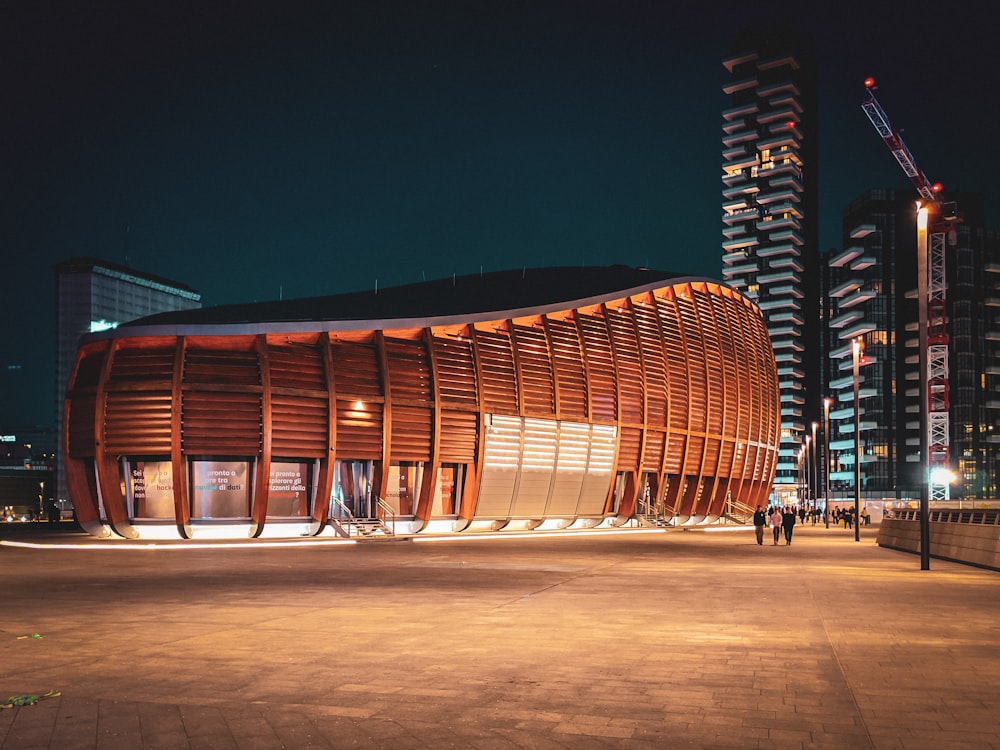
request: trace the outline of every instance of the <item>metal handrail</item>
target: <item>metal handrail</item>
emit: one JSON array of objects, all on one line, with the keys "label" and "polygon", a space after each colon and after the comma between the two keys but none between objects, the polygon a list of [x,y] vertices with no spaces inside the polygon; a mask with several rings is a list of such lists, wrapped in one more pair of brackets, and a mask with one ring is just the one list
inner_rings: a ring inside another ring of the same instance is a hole
[{"label": "metal handrail", "polygon": [[[1000,511],[996,510],[931,510],[928,514],[929,522],[970,524],[977,525],[1000,525]],[[893,509],[891,515],[887,514],[886,517],[898,520],[915,521],[920,520],[920,511],[915,509]]]},{"label": "metal handrail", "polygon": [[391,534],[395,537],[395,529],[396,517],[395,508],[382,498],[376,496],[375,499],[377,508],[381,510],[383,514],[383,520],[388,513],[390,525],[391,523]]}]

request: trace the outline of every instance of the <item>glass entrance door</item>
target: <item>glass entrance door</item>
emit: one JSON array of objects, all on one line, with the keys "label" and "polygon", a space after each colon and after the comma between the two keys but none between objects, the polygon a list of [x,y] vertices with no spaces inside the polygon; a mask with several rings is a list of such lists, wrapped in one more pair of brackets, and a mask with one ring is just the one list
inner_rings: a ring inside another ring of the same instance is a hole
[{"label": "glass entrance door", "polygon": [[330,516],[336,518],[345,518],[351,516],[355,518],[375,518],[375,512],[371,496],[371,479],[372,461],[346,460],[336,460],[334,464],[335,479],[333,484],[330,511]]}]

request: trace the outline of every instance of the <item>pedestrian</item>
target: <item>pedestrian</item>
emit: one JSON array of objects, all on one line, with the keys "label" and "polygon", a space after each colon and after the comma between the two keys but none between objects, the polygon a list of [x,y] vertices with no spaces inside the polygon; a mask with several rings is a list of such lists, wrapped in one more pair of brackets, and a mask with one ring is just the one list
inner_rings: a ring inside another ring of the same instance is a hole
[{"label": "pedestrian", "polygon": [[777,545],[782,526],[782,514],[779,506],[775,506],[770,516],[768,521],[773,533],[773,545]]},{"label": "pedestrian", "polygon": [[791,544],[793,531],[796,521],[796,514],[793,508],[787,507],[781,517],[781,527],[784,533],[785,541],[786,546]]},{"label": "pedestrian", "polygon": [[767,522],[767,516],[761,505],[758,505],[753,516],[753,522],[755,530],[756,541],[759,546],[763,544],[764,529]]}]

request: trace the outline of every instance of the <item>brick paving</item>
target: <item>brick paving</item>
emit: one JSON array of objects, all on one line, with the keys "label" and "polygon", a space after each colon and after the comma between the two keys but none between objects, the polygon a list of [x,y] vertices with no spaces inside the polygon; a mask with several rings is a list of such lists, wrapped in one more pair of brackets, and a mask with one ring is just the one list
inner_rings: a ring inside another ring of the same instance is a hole
[{"label": "brick paving", "polygon": [[57,690],[61,695],[0,712],[0,750],[89,750],[399,748],[547,749],[563,748],[752,748],[920,750],[1000,748],[1000,573],[935,560],[921,572],[918,557],[876,547],[876,527],[864,527],[860,543],[845,529],[798,526],[792,546],[756,546],[752,531],[642,531],[593,535],[339,543],[328,542],[219,544],[103,542],[70,532],[8,535],[0,546],[0,698]]}]

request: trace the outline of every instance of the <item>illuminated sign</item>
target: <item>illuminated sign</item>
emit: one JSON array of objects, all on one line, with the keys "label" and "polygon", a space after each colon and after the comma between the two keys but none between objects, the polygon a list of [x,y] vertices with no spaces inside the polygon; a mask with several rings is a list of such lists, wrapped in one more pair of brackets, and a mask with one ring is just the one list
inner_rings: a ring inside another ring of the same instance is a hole
[{"label": "illuminated sign", "polygon": [[311,464],[307,463],[272,462],[270,469],[268,495],[268,516],[289,517],[304,517],[309,515],[309,496],[307,479]]},{"label": "illuminated sign", "polygon": [[131,467],[130,478],[136,518],[171,518],[175,517],[172,467],[170,461],[136,461]]},{"label": "illuminated sign", "polygon": [[249,516],[249,461],[199,461],[191,461],[193,483],[191,497],[191,518],[244,518]]}]

